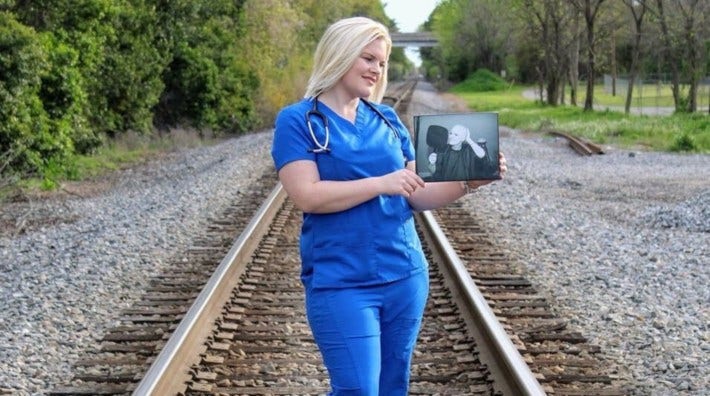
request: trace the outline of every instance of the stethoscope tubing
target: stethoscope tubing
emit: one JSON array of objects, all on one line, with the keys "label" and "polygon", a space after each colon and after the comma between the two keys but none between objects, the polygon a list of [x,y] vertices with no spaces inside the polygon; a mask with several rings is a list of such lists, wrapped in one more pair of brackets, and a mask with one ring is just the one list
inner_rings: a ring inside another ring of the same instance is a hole
[{"label": "stethoscope tubing", "polygon": [[[331,148],[328,148],[329,142],[329,130],[328,119],[324,114],[317,110],[315,102],[314,104],[314,108],[306,112],[306,120],[309,131],[312,138],[317,148],[309,149],[308,152],[318,153],[329,152]],[[312,125],[311,119],[312,115],[321,118],[324,126],[325,134],[325,140],[323,144],[321,144],[315,135]],[[317,101],[317,97],[314,101]]]},{"label": "stethoscope tubing", "polygon": [[[306,151],[313,153],[327,153],[331,151],[329,147],[330,130],[329,129],[328,118],[323,113],[318,110],[318,97],[313,98],[312,109],[306,112],[305,117],[307,126],[312,139],[316,147]],[[320,118],[323,123],[325,135],[324,143],[321,144],[314,132],[311,120],[313,116]],[[398,140],[400,137],[399,133],[397,130],[392,124],[384,115],[384,114],[371,103],[364,99],[360,99],[369,107],[381,118],[382,118],[387,125],[393,132]]]}]

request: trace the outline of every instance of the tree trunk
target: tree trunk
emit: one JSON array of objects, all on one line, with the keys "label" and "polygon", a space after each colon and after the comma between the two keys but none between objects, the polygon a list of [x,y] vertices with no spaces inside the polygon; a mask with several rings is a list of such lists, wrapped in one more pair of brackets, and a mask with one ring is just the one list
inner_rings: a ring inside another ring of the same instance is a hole
[{"label": "tree trunk", "polygon": [[678,63],[673,60],[678,58],[675,56],[675,48],[673,45],[664,10],[663,4],[663,0],[657,0],[657,9],[659,21],[661,28],[665,46],[663,50],[665,54],[664,59],[668,60],[671,67],[672,89],[674,104],[674,108],[679,112],[680,100],[680,83],[679,70],[677,64]]},{"label": "tree trunk", "polygon": [[[635,25],[634,44],[632,50],[632,58],[625,105],[625,113],[629,115],[632,100],[635,81],[638,75],[638,61],[640,56],[642,35],[642,29],[643,19],[646,11],[646,7],[645,3],[635,3],[636,0],[625,0],[626,5],[628,6],[633,16]],[[638,14],[637,14],[635,6],[637,5],[641,7]]]},{"label": "tree trunk", "polygon": [[[546,92],[547,96],[547,103],[554,106],[558,104],[559,87],[560,83],[558,75],[552,75],[548,76]],[[554,72],[550,74],[555,74]]]},{"label": "tree trunk", "polygon": [[612,96],[616,96],[616,84],[618,76],[617,66],[616,62],[615,35],[613,31],[611,35],[610,62],[611,73],[612,85]]},{"label": "tree trunk", "polygon": [[584,107],[585,111],[593,111],[593,100],[595,80],[595,57],[594,44],[593,21],[587,19],[587,39],[588,43],[587,60],[587,74],[586,95]]},{"label": "tree trunk", "polygon": [[697,105],[698,87],[702,72],[702,60],[700,55],[699,46],[704,44],[697,39],[697,28],[695,25],[694,12],[690,11],[686,14],[685,33],[685,43],[684,47],[687,54],[686,58],[688,62],[689,86],[687,109],[688,112],[696,112],[698,108]]},{"label": "tree trunk", "polygon": [[596,17],[601,5],[606,0],[576,0],[574,3],[577,8],[582,11],[585,19],[587,32],[587,44],[588,48],[587,71],[588,75],[587,82],[587,94],[585,100],[584,111],[593,111],[593,100],[595,81],[596,60],[595,57],[595,35],[594,26]]},{"label": "tree trunk", "polygon": [[538,88],[540,104],[544,103],[544,74],[541,68],[538,66],[536,69],[538,76]]},{"label": "tree trunk", "polygon": [[570,104],[573,106],[577,106],[577,97],[579,78],[579,57],[580,47],[579,24],[578,14],[575,14],[573,21],[573,41],[571,48],[570,64],[568,69],[570,84]]},{"label": "tree trunk", "polygon": [[559,97],[558,95],[559,101],[559,102],[561,105],[565,105],[566,98],[565,97],[566,80],[563,77],[560,82]]}]

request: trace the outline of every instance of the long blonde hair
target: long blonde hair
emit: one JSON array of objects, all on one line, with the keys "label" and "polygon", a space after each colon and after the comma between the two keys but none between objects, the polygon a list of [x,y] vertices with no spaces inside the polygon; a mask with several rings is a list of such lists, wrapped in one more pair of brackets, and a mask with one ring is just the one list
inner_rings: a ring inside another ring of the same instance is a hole
[{"label": "long blonde hair", "polygon": [[[304,97],[309,98],[315,97],[336,85],[352,66],[367,45],[378,39],[384,39],[386,44],[386,60],[390,56],[392,44],[388,29],[382,24],[366,17],[352,17],[339,20],[328,27],[322,37],[316,49],[314,59],[314,65]],[[383,99],[387,84],[387,67],[385,67],[372,93],[368,100],[378,103]]]}]

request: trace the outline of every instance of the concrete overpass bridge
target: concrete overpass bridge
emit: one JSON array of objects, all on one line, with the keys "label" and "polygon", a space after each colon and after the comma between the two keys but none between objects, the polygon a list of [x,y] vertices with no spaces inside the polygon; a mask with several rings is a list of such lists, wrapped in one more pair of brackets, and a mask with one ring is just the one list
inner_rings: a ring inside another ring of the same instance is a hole
[{"label": "concrete overpass bridge", "polygon": [[431,32],[399,33],[401,32],[391,32],[390,35],[393,43],[393,47],[431,47],[438,46],[438,41]]}]

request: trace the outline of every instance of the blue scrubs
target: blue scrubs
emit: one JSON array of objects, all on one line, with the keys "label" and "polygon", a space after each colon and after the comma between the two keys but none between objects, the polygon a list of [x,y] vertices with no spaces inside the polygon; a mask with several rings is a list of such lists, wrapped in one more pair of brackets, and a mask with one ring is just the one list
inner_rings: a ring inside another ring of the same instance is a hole
[{"label": "blue scrubs", "polygon": [[[414,224],[412,209],[403,196],[381,195],[345,211],[326,214],[304,213],[300,245],[302,264],[301,278],[305,288],[308,320],[331,377],[332,395],[406,395],[411,355],[419,328],[428,292],[427,264]],[[330,133],[327,153],[308,152],[317,147],[310,134],[304,117],[314,104],[309,98],[282,109],[277,117],[271,155],[278,171],[291,161],[308,160],[316,162],[322,180],[344,181],[384,175],[403,168],[406,162],[414,159],[414,149],[408,132],[391,107],[374,104],[398,131],[398,136],[373,109],[360,100],[354,124],[344,119],[320,102],[317,109],[328,118]],[[321,143],[325,143],[325,132],[321,119],[314,115],[311,119],[316,137]]]}]

